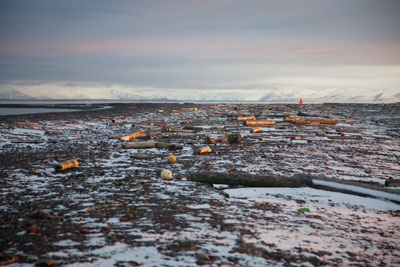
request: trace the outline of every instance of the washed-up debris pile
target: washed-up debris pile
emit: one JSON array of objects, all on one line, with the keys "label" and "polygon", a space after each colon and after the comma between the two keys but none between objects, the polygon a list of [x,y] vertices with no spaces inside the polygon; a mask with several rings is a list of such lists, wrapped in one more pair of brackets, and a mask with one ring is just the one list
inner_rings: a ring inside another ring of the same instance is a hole
[{"label": "washed-up debris pile", "polygon": [[186,180],[189,175],[201,171],[247,174],[293,176],[297,173],[363,182],[381,188],[387,185],[395,191],[400,174],[400,106],[396,104],[374,105],[326,104],[322,105],[234,104],[188,104],[116,104],[110,109],[80,112],[0,117],[0,264],[22,263],[41,264],[45,266],[77,263],[110,266],[161,266],[221,265],[264,266],[270,264],[315,265],[344,265],[399,264],[400,206],[396,203],[306,188],[278,189],[227,189],[223,191],[207,185]]}]

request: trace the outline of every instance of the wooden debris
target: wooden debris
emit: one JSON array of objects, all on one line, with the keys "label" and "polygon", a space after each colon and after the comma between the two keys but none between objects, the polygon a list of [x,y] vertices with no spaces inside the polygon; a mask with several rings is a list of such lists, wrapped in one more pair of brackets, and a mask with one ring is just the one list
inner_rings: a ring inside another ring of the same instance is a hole
[{"label": "wooden debris", "polygon": [[134,126],[142,125],[145,126],[159,126],[164,127],[166,124],[167,123],[163,120],[151,120],[153,121],[149,121],[133,122],[131,123],[133,127]]},{"label": "wooden debris", "polygon": [[300,125],[307,125],[313,123],[311,121],[299,120],[298,121],[294,121],[295,124]]},{"label": "wooden debris", "polygon": [[328,120],[311,119],[310,119],[306,120],[298,120],[293,122],[296,124],[312,124],[317,125],[321,124],[336,125],[337,122],[336,121]]},{"label": "wooden debris", "polygon": [[317,122],[320,124],[336,125],[337,123],[336,121],[328,120],[308,120],[312,122],[312,123]]},{"label": "wooden debris", "polygon": [[[210,172],[199,172],[193,173],[187,178],[190,181],[194,181],[203,183],[218,184],[225,184],[233,186],[262,187],[309,187],[321,190],[325,190],[361,196],[382,197],[373,191],[379,191],[389,193],[385,198],[398,203],[397,196],[399,194],[398,190],[373,185],[357,181],[349,181],[325,177],[317,177],[301,174],[297,174],[291,177],[281,176],[272,176],[245,174],[228,173]],[[362,192],[356,189],[342,187],[338,187],[334,184],[341,184],[350,185],[356,188],[363,188],[372,189],[371,192],[365,191]],[[321,183],[322,181],[326,181],[332,183],[332,184]]]},{"label": "wooden debris", "polygon": [[103,115],[99,116],[99,119],[107,119],[108,120],[112,118],[108,116],[101,116]]},{"label": "wooden debris", "polygon": [[112,122],[108,125],[113,126],[119,126],[127,124],[127,122],[118,122],[114,121],[116,122]]},{"label": "wooden debris", "polygon": [[18,257],[16,256],[12,256],[10,259],[2,261],[0,261],[0,265],[8,265],[14,263],[18,261]]},{"label": "wooden debris", "polygon": [[182,127],[176,126],[168,126],[169,127],[165,127],[163,130],[167,132],[171,132],[186,133],[192,133],[193,131],[194,130],[182,129]]},{"label": "wooden debris", "polygon": [[261,131],[263,129],[260,127],[255,127],[257,128],[253,128],[250,132],[252,133],[256,133]]},{"label": "wooden debris", "polygon": [[255,118],[255,116],[247,116],[243,117],[237,117],[237,120],[254,120]]},{"label": "wooden debris", "polygon": [[146,142],[130,142],[123,144],[122,148],[123,147],[125,149],[140,149],[155,148],[156,146],[156,142],[152,141],[148,141]]},{"label": "wooden debris", "polygon": [[32,127],[39,126],[39,123],[37,122],[18,122],[17,121],[16,126],[21,127]]},{"label": "wooden debris", "polygon": [[271,125],[275,124],[275,121],[262,121],[256,120],[258,121],[247,121],[246,120],[245,125]]},{"label": "wooden debris", "polygon": [[124,143],[122,147],[126,149],[145,149],[152,148],[165,149],[174,150],[180,149],[184,148],[180,145],[167,143],[163,142],[145,141],[143,142],[132,142]]},{"label": "wooden debris", "polygon": [[197,111],[197,108],[181,108],[182,111]]},{"label": "wooden debris", "polygon": [[223,136],[216,138],[212,138],[208,135],[206,135],[205,138],[206,143],[211,144],[213,144],[219,142],[227,142],[227,137]]},{"label": "wooden debris", "polygon": [[37,140],[14,140],[16,141],[11,141],[11,143],[22,143],[33,144],[37,144],[42,143],[45,141]]},{"label": "wooden debris", "polygon": [[297,117],[285,117],[285,119],[283,120],[291,122],[301,120]]},{"label": "wooden debris", "polygon": [[84,211],[87,212],[94,211],[99,209],[103,209],[113,207],[118,207],[123,206],[123,203],[112,203],[110,204],[98,205],[85,208]]},{"label": "wooden debris", "polygon": [[253,187],[302,187],[306,186],[309,182],[308,180],[298,177],[269,176],[262,176],[247,174],[222,173],[214,172],[198,172],[196,173],[192,173],[188,178],[188,180],[193,181],[205,183],[218,184],[225,184],[233,186],[239,185]]},{"label": "wooden debris", "polygon": [[385,186],[390,187],[399,187],[400,185],[400,179],[396,179],[390,178],[388,179],[386,179],[385,182]]},{"label": "wooden debris", "polygon": [[144,132],[146,131],[142,130],[141,130],[134,132],[120,138],[121,141],[129,141],[129,140],[137,138],[137,137],[145,135]]},{"label": "wooden debris", "polygon": [[131,158],[136,159],[151,159],[155,158],[155,155],[141,154],[135,154],[131,155]]},{"label": "wooden debris", "polygon": [[186,126],[182,128],[185,130],[198,131],[200,131],[205,130],[201,127],[195,126]]},{"label": "wooden debris", "polygon": [[167,143],[165,142],[156,142],[155,147],[159,149],[165,149],[174,150],[181,149],[184,148],[180,145]]}]

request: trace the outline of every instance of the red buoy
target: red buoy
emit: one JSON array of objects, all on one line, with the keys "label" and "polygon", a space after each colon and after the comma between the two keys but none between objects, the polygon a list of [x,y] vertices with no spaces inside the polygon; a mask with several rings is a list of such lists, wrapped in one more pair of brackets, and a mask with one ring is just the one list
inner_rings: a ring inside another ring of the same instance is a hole
[{"label": "red buoy", "polygon": [[299,104],[303,104],[302,98],[300,98]]}]

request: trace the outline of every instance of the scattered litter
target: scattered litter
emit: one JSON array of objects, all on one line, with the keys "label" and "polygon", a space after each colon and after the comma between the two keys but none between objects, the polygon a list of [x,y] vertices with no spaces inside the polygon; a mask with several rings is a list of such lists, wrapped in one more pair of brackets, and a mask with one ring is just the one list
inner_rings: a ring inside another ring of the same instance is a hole
[{"label": "scattered litter", "polygon": [[299,208],[298,210],[300,213],[309,212],[310,212],[309,208]]}]

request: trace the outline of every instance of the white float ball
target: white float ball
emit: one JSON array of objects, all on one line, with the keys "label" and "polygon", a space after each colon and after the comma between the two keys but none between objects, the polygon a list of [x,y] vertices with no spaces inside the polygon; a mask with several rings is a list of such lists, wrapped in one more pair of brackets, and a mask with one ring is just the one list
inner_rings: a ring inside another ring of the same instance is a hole
[{"label": "white float ball", "polygon": [[161,178],[165,180],[169,180],[172,179],[172,172],[170,170],[166,169],[164,169],[161,173]]}]

